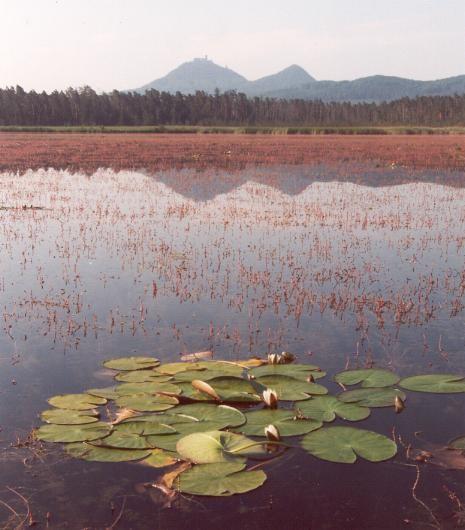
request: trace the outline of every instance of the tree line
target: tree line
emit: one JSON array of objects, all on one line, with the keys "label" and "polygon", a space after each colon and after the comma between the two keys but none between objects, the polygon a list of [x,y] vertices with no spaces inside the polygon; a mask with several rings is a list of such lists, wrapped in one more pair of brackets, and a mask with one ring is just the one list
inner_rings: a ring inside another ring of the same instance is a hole
[{"label": "tree line", "polygon": [[425,96],[378,103],[324,102],[320,100],[284,99],[257,97],[247,97],[244,93],[230,92],[209,94],[200,91],[190,95],[178,93],[172,94],[151,89],[144,93],[115,91],[99,94],[88,86],[78,89],[70,88],[64,91],[43,92],[27,91],[18,86],[0,89],[0,125],[49,126],[71,126],[94,125],[110,126],[153,125],[180,125],[295,126],[359,126],[396,125],[441,126],[465,125],[465,95],[439,96]]}]

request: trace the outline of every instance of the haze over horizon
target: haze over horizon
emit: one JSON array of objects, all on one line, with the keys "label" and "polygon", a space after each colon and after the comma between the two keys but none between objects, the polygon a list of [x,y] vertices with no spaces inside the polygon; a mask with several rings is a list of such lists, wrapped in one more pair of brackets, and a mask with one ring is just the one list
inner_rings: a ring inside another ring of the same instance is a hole
[{"label": "haze over horizon", "polygon": [[454,0],[358,0],[356,7],[343,0],[327,0],[324,5],[314,0],[289,0],[285,11],[277,0],[256,0],[252,5],[244,0],[237,0],[233,5],[206,0],[195,3],[179,0],[163,5],[147,0],[132,0],[130,8],[125,0],[39,0],[19,0],[15,2],[0,0],[2,15],[0,21],[0,87],[20,85],[27,89],[48,90],[89,85],[98,91],[136,87],[163,76],[183,62],[206,55],[218,64],[228,67],[252,80],[278,71],[292,64],[299,64],[318,80],[329,79],[333,80],[352,79],[377,74],[401,76],[421,80],[436,79],[465,74],[465,1]]}]

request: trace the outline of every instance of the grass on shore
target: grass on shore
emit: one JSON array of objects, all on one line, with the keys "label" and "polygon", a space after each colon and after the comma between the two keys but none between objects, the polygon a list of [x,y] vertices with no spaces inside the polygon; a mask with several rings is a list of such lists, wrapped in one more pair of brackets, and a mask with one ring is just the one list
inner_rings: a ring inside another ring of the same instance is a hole
[{"label": "grass on shore", "polygon": [[389,135],[393,134],[410,135],[419,134],[423,135],[442,134],[465,134],[465,127],[450,127],[396,126],[376,127],[372,126],[362,127],[272,127],[248,126],[242,127],[220,126],[178,126],[174,125],[162,126],[4,126],[0,126],[0,132],[57,133],[138,133],[179,134],[259,134],[282,135],[328,135],[332,134],[349,135]]}]

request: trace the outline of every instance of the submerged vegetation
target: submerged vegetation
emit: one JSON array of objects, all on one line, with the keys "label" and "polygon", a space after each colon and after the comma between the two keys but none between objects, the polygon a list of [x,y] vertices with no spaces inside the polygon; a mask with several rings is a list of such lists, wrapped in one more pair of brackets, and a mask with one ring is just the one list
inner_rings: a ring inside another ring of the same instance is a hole
[{"label": "submerged vegetation", "polygon": [[[201,361],[161,364],[156,358],[135,356],[104,361],[104,367],[119,371],[114,379],[120,383],[107,388],[88,390],[84,393],[54,396],[47,401],[55,408],[43,412],[41,416],[45,424],[36,431],[36,438],[48,442],[65,443],[65,450],[71,457],[100,462],[138,462],[157,468],[175,466],[168,474],[171,479],[168,487],[165,479],[150,486],[161,488],[167,496],[180,492],[196,495],[225,496],[251,491],[261,486],[267,478],[265,472],[257,469],[291,449],[300,447],[314,457],[331,462],[353,464],[358,457],[376,463],[393,458],[397,452],[396,440],[372,431],[350,426],[323,426],[336,420],[356,422],[366,419],[370,414],[370,408],[391,407],[397,414],[403,411],[406,395],[394,385],[414,391],[440,393],[465,392],[464,377],[441,374],[413,376],[402,380],[391,371],[373,368],[342,371],[333,378],[344,390],[336,396],[329,395],[326,387],[314,382],[326,376],[318,366],[292,363],[294,356],[284,353],[268,355],[267,359],[252,358],[240,361]],[[464,449],[463,437],[451,442],[451,449]],[[346,386],[361,385],[358,389],[346,390]],[[259,464],[246,466],[255,459]]]}]

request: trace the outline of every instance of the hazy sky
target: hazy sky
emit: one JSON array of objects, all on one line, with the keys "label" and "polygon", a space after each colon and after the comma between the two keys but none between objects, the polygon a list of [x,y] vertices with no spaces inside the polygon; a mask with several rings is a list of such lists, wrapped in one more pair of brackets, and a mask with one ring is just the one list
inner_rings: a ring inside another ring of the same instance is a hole
[{"label": "hazy sky", "polygon": [[423,79],[433,79],[465,73],[465,0],[233,0],[0,0],[0,86],[21,84],[26,89],[46,90],[89,84],[97,90],[134,88],[162,76],[182,62],[207,54],[218,64],[225,65],[252,79],[275,72],[296,62],[318,79],[350,79],[379,73]]}]

